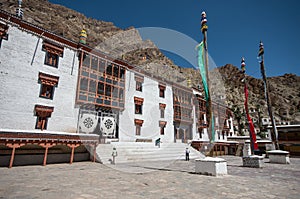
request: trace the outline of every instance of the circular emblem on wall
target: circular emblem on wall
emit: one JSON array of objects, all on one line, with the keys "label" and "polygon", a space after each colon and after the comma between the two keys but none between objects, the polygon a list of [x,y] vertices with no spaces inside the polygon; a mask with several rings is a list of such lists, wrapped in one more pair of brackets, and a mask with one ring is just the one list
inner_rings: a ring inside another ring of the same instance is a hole
[{"label": "circular emblem on wall", "polygon": [[94,123],[92,119],[89,117],[85,118],[85,120],[83,122],[84,126],[87,128],[91,128],[92,127]]},{"label": "circular emblem on wall", "polygon": [[104,124],[107,129],[108,129],[112,128],[113,124],[113,122],[109,119],[107,119]]}]

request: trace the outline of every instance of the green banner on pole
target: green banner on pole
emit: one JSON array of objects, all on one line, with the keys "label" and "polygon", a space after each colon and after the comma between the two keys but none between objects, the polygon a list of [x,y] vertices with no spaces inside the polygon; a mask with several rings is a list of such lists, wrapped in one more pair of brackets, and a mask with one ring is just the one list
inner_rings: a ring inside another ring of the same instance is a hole
[{"label": "green banner on pole", "polygon": [[[202,79],[203,86],[204,90],[206,103],[207,111],[209,111],[209,113],[211,124],[210,124],[212,128],[211,127],[212,132],[211,133],[212,137],[211,138],[211,142],[214,142],[215,140],[214,122],[214,120],[213,113],[210,113],[210,109],[208,109],[209,105],[209,100],[210,100],[208,83],[206,73],[207,75],[208,71],[206,71],[204,63],[204,45],[203,40],[198,46],[197,44],[198,56],[198,64],[200,72]],[[208,63],[208,60],[207,61]]]}]

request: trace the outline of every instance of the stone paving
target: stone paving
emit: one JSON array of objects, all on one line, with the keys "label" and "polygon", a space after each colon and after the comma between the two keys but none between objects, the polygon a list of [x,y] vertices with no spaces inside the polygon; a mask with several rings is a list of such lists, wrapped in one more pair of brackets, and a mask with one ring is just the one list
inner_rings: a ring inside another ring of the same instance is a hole
[{"label": "stone paving", "polygon": [[73,163],[72,165],[66,164],[55,164],[44,166],[28,166],[8,168],[0,168],[0,198],[63,198],[73,198],[77,199],[90,198],[163,198],[274,198],[300,198],[300,159],[291,158],[291,165],[273,164],[268,163],[268,159],[265,159],[264,168],[250,168],[242,167],[242,161],[241,157],[227,156],[222,156],[227,160],[228,170],[228,175],[220,177],[207,176],[194,173],[195,162],[193,160],[188,162],[182,160],[159,162],[147,162],[139,164],[132,163],[128,164],[119,164],[107,166],[98,163],[84,162]]}]

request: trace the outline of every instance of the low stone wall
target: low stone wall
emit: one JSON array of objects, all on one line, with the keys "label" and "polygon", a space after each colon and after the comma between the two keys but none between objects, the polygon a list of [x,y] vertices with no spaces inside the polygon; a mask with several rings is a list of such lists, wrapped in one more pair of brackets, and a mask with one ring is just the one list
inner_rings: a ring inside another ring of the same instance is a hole
[{"label": "low stone wall", "polygon": [[263,160],[263,156],[251,155],[253,156],[247,156],[242,158],[243,160],[243,166],[246,167],[259,168],[263,167],[264,163]]},{"label": "low stone wall", "polygon": [[288,151],[277,150],[273,150],[271,151],[267,151],[267,152],[270,162],[271,163],[288,164],[290,164],[289,153]]},{"label": "low stone wall", "polygon": [[221,158],[217,158],[207,157],[203,159],[196,159],[195,162],[195,173],[206,175],[219,176],[223,175],[227,175],[227,161]]}]

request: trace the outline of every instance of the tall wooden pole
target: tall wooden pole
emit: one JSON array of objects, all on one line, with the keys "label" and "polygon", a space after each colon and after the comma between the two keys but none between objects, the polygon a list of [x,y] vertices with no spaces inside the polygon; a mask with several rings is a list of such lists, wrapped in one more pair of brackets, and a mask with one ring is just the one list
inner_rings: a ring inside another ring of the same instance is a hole
[{"label": "tall wooden pole", "polygon": [[244,57],[242,57],[241,66],[242,71],[244,76],[244,86],[245,98],[245,102],[244,104],[246,117],[249,125],[249,132],[251,147],[251,155],[259,153],[258,145],[257,143],[255,131],[253,123],[251,118],[249,114],[248,103],[248,88],[246,76],[245,71],[245,66],[246,66]]},{"label": "tall wooden pole", "polygon": [[[243,78],[244,82],[244,86],[245,90],[247,87],[247,83],[245,71],[245,66],[246,66],[244,57],[242,57],[241,66],[241,71],[242,69],[244,80]],[[251,153],[253,156],[254,146],[253,148],[252,136],[251,132],[249,132],[251,147]],[[245,112],[246,115],[248,114],[248,104],[246,104],[247,103],[247,99],[245,99]],[[245,98],[247,98],[246,94],[246,90],[245,91]],[[244,117],[248,118],[247,117],[247,116]]]},{"label": "tall wooden pole", "polygon": [[207,108],[206,112],[207,126],[208,134],[210,137],[210,141],[213,142],[214,140],[214,134],[212,131],[212,123],[211,118],[212,114],[212,105],[211,98],[209,90],[210,90],[209,71],[209,61],[208,56],[207,37],[207,30],[208,28],[207,23],[206,14],[204,11],[200,14],[202,15],[201,24],[201,30],[203,34],[204,50],[205,55],[205,59],[204,63],[205,65],[206,77],[208,89],[208,97],[206,107]]},{"label": "tall wooden pole", "polygon": [[271,103],[271,101],[269,97],[269,91],[268,84],[266,76],[266,74],[264,66],[264,49],[263,44],[264,43],[260,42],[259,49],[259,55],[257,56],[261,57],[260,65],[261,69],[261,72],[265,87],[266,101],[267,101],[268,111],[271,121],[272,125],[272,129],[271,134],[272,141],[275,147],[275,149],[279,150],[278,138],[277,135],[278,135],[275,120],[273,114]]}]

